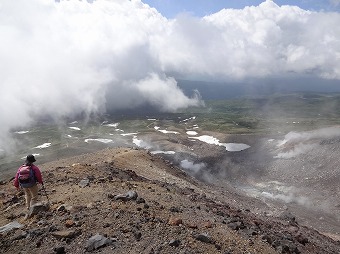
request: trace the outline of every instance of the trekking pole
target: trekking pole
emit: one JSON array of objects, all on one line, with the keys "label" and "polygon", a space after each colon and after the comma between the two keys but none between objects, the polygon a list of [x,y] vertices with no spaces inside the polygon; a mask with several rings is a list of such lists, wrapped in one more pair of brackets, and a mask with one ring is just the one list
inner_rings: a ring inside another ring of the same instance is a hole
[{"label": "trekking pole", "polygon": [[49,204],[50,204],[49,198],[47,194],[46,190],[44,186],[44,184],[42,184],[42,189],[43,189]]}]

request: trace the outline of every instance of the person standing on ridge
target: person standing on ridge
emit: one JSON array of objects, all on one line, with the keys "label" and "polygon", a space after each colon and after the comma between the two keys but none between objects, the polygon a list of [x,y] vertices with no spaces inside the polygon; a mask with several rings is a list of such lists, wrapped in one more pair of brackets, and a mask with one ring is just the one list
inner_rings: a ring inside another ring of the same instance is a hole
[{"label": "person standing on ridge", "polygon": [[39,183],[43,185],[43,181],[41,172],[39,168],[35,165],[33,164],[36,160],[34,156],[32,155],[28,155],[25,162],[22,166],[20,166],[16,174],[14,181],[14,185],[19,191],[19,185],[23,190],[25,194],[26,206],[28,210],[29,210],[31,206],[35,204],[37,202],[38,194],[38,187],[37,183]]}]

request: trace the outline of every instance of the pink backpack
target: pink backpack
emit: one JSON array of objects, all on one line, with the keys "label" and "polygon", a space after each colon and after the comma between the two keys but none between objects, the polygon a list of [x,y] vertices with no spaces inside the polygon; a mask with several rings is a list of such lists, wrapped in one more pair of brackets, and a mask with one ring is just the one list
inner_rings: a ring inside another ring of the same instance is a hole
[{"label": "pink backpack", "polygon": [[36,184],[36,180],[34,172],[30,165],[24,165],[20,167],[19,171],[18,180],[21,186],[21,187],[26,188],[34,186]]}]

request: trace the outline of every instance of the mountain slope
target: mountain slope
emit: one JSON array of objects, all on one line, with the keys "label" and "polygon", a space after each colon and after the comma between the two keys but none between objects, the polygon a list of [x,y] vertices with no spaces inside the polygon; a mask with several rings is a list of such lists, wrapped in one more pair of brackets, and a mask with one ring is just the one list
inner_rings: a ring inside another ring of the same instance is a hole
[{"label": "mountain slope", "polygon": [[[259,215],[253,212],[253,207],[259,205],[252,199],[239,196],[231,188],[222,190],[199,182],[184,173],[167,161],[146,151],[127,148],[104,149],[99,152],[51,162],[41,165],[50,206],[48,210],[39,212],[24,221],[24,198],[22,193],[16,193],[11,181],[2,183],[0,187],[1,201],[0,226],[15,221],[21,223],[23,227],[1,232],[0,248],[2,253],[82,253],[86,252],[101,253],[340,253],[340,244],[314,230],[299,225],[298,220],[288,213],[284,214],[279,218]],[[40,200],[46,203],[48,199],[42,190]]]}]

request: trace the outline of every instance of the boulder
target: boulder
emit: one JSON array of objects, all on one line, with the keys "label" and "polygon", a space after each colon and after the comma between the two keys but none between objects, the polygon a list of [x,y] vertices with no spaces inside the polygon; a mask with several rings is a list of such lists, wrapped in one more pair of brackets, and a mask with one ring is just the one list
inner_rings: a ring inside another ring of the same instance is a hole
[{"label": "boulder", "polygon": [[168,220],[168,224],[173,226],[177,226],[181,224],[183,224],[183,222],[181,218],[175,217],[170,217],[169,222]]},{"label": "boulder", "polygon": [[27,215],[28,215],[28,219],[29,218],[40,213],[40,212],[44,212],[49,210],[49,204],[41,203],[37,203],[32,206],[31,206]]},{"label": "boulder", "polygon": [[102,247],[104,247],[112,243],[112,240],[109,239],[99,234],[97,234],[93,236],[87,241],[86,248],[87,251],[92,251],[98,249]]},{"label": "boulder", "polygon": [[178,247],[180,244],[180,240],[176,239],[174,239],[169,242],[169,246],[176,247]]},{"label": "boulder", "polygon": [[63,212],[67,211],[71,211],[73,208],[74,207],[66,204],[63,204],[61,205],[57,208],[57,211]]},{"label": "boulder", "polygon": [[23,239],[27,237],[28,233],[26,231],[19,229],[20,230],[16,230],[11,238],[12,243],[14,241],[15,241]]},{"label": "boulder", "polygon": [[210,238],[207,234],[200,234],[192,236],[197,240],[205,243],[207,243],[214,244],[215,242],[214,240]]},{"label": "boulder", "polygon": [[139,241],[140,241],[141,237],[142,237],[142,233],[139,231],[134,231],[133,234],[136,240]]},{"label": "boulder", "polygon": [[77,234],[78,236],[78,232],[74,230],[65,230],[61,231],[55,231],[51,233],[51,235],[59,239],[66,238],[72,238],[76,236]]},{"label": "boulder", "polygon": [[124,201],[135,200],[137,199],[138,195],[136,191],[131,191],[132,190],[128,191],[128,192],[124,194],[120,194],[114,197],[115,200],[120,200]]},{"label": "boulder", "polygon": [[145,200],[143,198],[139,197],[136,199],[136,203],[138,204],[143,203],[145,203]]},{"label": "boulder", "polygon": [[182,212],[180,208],[176,207],[171,207],[169,210],[174,213],[176,213],[174,212],[178,213]]},{"label": "boulder", "polygon": [[65,247],[61,246],[62,247],[58,247],[54,248],[54,252],[57,254],[65,254],[66,252],[65,251]]},{"label": "boulder", "polygon": [[136,200],[138,196],[138,195],[136,191],[131,191],[131,190],[127,192],[126,195],[127,199],[130,200]]},{"label": "boulder", "polygon": [[82,188],[83,188],[89,185],[90,181],[87,177],[86,179],[82,179],[79,183],[78,185]]},{"label": "boulder", "polygon": [[7,232],[7,231],[11,231],[11,230],[23,227],[23,225],[16,221],[12,221],[14,222],[11,222],[1,227],[0,228],[0,233]]},{"label": "boulder", "polygon": [[43,228],[39,227],[40,228],[35,228],[28,230],[27,235],[27,237],[32,238],[37,238],[39,236],[43,235],[48,230],[47,228]]},{"label": "boulder", "polygon": [[245,227],[242,221],[235,221],[237,222],[232,222],[227,224],[229,228],[233,229],[234,230],[244,229]]}]

